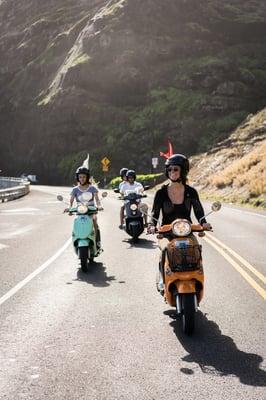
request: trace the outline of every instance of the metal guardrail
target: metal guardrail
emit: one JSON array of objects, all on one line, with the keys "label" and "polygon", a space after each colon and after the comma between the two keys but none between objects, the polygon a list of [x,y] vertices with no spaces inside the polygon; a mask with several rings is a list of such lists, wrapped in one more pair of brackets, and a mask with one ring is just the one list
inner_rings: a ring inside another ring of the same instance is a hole
[{"label": "metal guardrail", "polygon": [[6,177],[0,177],[0,187],[4,188],[0,190],[0,201],[3,202],[13,200],[23,196],[29,193],[30,191],[30,182],[25,180],[25,179],[20,178]]}]

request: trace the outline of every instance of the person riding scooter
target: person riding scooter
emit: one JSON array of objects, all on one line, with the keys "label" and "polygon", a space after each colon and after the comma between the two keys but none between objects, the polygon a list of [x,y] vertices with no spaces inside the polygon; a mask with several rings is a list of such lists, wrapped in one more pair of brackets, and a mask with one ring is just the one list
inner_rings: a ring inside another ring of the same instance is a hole
[{"label": "person riding scooter", "polygon": [[[90,179],[90,170],[83,166],[77,168],[76,173],[76,178],[78,185],[73,188],[70,195],[70,208],[65,209],[65,212],[68,212],[73,205],[74,199],[79,204],[79,199],[83,194],[87,192],[92,194],[92,198],[88,205],[95,206],[95,201],[99,211],[103,210],[98,194],[98,190],[95,186],[91,184]],[[100,230],[97,222],[97,218],[96,214],[92,214],[92,218],[94,227],[97,247],[100,251],[101,247]]]},{"label": "person riding scooter", "polygon": [[[121,169],[120,172],[121,181],[119,185],[119,193],[123,183],[124,183],[128,180],[127,179],[126,175],[128,171],[128,168],[125,168],[125,167]],[[124,213],[125,207],[124,209],[124,204],[123,204],[120,209],[120,222],[119,229],[123,229],[124,219]]]},{"label": "person riding scooter", "polygon": [[[191,212],[192,208],[197,219],[206,231],[211,229],[211,225],[207,223],[204,217],[204,211],[197,192],[193,187],[187,185],[187,177],[189,170],[189,161],[183,154],[175,154],[166,160],[165,165],[165,175],[170,180],[169,184],[164,185],[156,192],[153,204],[152,213],[152,218],[149,224],[147,232],[150,233],[154,233],[160,213],[162,213],[162,225],[170,224],[178,218],[187,220],[191,222]],[[161,261],[160,263],[158,290],[163,291],[163,278],[164,274],[161,268],[163,268]]]},{"label": "person riding scooter", "polygon": [[[127,181],[123,183],[122,184],[120,188],[120,192],[123,197],[126,191],[133,191],[137,189],[140,194],[144,192],[144,188],[142,184],[141,183],[136,181],[136,174],[134,170],[128,170],[126,174],[126,177]],[[147,216],[148,215],[144,214],[144,221],[146,227],[147,225]]]}]

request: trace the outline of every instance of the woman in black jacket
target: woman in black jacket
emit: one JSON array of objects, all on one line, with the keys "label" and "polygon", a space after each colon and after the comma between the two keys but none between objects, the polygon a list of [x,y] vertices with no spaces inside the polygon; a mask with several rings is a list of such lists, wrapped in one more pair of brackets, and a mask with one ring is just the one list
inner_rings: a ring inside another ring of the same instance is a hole
[{"label": "woman in black jacket", "polygon": [[[204,211],[197,192],[193,187],[187,185],[187,175],[189,171],[189,161],[183,154],[175,154],[165,161],[165,169],[166,177],[170,179],[170,183],[163,186],[156,192],[153,205],[151,223],[148,227],[148,233],[154,233],[161,211],[162,215],[162,225],[171,224],[176,219],[188,219],[191,223],[191,212],[192,208],[199,223],[207,230],[211,230],[211,225],[207,223],[204,217]],[[159,274],[157,282],[157,288],[163,295],[163,276],[164,276],[162,263],[160,259],[159,268]],[[163,242],[164,238],[159,241],[159,246],[163,252],[164,245]]]},{"label": "woman in black jacket", "polygon": [[192,207],[197,220],[202,224],[203,228],[211,229],[211,225],[206,222],[205,218],[201,218],[204,216],[204,211],[197,192],[193,187],[187,185],[187,175],[189,171],[189,161],[183,154],[175,154],[165,161],[165,169],[166,177],[170,180],[169,184],[164,185],[156,192],[153,205],[152,214],[151,226],[149,227],[149,231],[155,230],[151,228],[156,226],[161,211],[162,213],[162,225],[168,224],[172,223],[175,219],[180,218],[189,220],[191,223],[191,211]]}]

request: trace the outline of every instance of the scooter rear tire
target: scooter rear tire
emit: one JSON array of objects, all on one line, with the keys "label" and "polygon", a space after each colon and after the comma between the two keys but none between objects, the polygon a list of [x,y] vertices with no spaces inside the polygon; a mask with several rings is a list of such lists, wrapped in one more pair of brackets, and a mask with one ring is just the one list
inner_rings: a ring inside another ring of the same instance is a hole
[{"label": "scooter rear tire", "polygon": [[86,273],[88,270],[88,247],[84,246],[85,247],[79,247],[79,255],[81,266],[81,270]]},{"label": "scooter rear tire", "polygon": [[190,294],[186,294],[182,295],[182,303],[183,307],[182,320],[182,324],[183,332],[188,335],[192,335],[194,331],[195,323],[195,307],[194,294],[192,293]]}]

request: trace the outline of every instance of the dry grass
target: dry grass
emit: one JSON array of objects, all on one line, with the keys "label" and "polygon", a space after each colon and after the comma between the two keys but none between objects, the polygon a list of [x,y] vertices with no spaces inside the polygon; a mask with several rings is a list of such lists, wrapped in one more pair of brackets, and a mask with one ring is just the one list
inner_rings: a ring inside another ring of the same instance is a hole
[{"label": "dry grass", "polygon": [[239,188],[247,186],[250,196],[253,197],[266,193],[266,141],[264,142],[242,158],[232,162],[232,163],[219,173],[211,175],[208,179],[208,184],[213,185],[219,189],[222,189],[229,186]]},{"label": "dry grass", "polygon": [[218,200],[266,209],[266,108],[254,115],[249,115],[235,130],[227,139],[220,143],[209,152],[192,157],[191,162],[191,168],[189,176],[190,183],[197,188],[205,199]]}]

